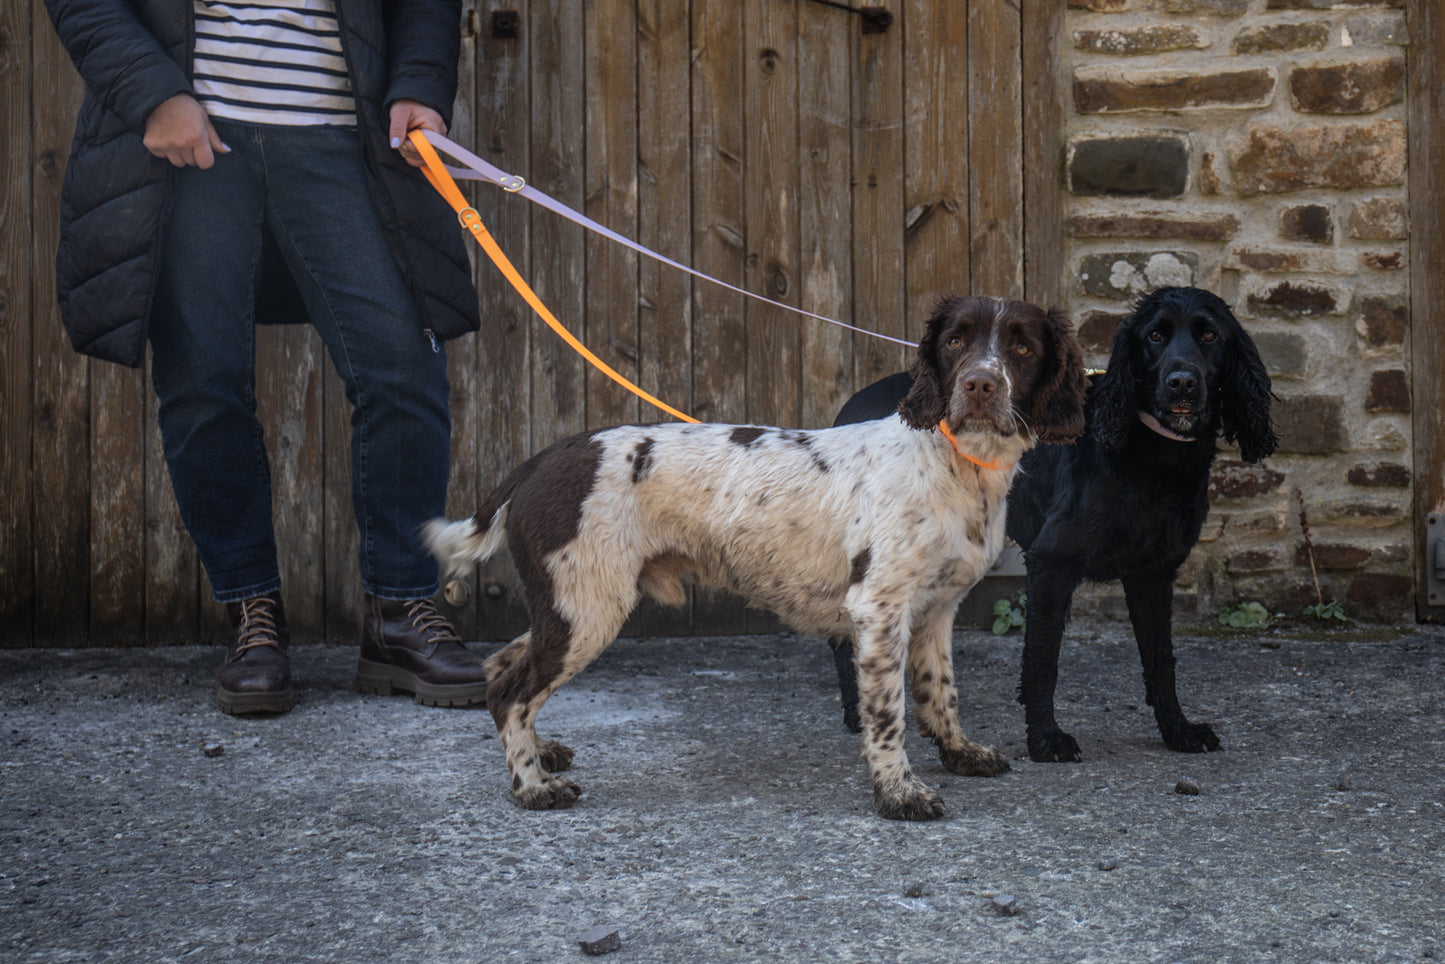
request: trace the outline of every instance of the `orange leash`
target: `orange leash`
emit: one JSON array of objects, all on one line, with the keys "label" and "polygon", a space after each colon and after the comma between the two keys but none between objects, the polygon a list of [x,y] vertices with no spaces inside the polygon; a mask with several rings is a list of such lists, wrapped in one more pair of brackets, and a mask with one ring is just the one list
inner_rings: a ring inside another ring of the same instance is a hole
[{"label": "orange leash", "polygon": [[968,461],[982,468],[989,470],[1005,470],[1013,468],[1013,464],[1005,465],[996,461],[982,461],[962,451],[948,425],[946,419],[940,421],[938,428],[953,448],[956,453]]},{"label": "orange leash", "polygon": [[503,275],[551,329],[593,366],[618,384],[650,404],[682,421],[695,423],[699,421],[662,402],[621,375],[594,354],[564,326],[559,322],[512,264],[483,223],[477,211],[469,205],[433,147],[420,130],[412,130],[408,138],[426,163],[423,172],[432,185],[456,211],[459,221],[472,235]]}]

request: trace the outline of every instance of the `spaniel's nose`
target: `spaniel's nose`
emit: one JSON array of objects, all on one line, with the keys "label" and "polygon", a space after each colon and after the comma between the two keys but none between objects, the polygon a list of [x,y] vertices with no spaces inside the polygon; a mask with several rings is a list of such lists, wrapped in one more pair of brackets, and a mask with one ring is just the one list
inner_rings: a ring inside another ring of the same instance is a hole
[{"label": "spaniel's nose", "polygon": [[966,376],[962,386],[964,392],[970,396],[979,397],[989,396],[997,390],[997,380],[992,376],[983,372],[978,372]]},{"label": "spaniel's nose", "polygon": [[1193,395],[1198,389],[1198,378],[1194,373],[1180,370],[1170,373],[1166,378],[1166,385],[1177,395]]}]

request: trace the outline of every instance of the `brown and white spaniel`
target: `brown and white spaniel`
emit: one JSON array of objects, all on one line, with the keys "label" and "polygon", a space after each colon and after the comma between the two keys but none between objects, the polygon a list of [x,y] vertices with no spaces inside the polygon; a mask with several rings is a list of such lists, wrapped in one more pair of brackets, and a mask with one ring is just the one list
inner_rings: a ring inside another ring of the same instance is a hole
[{"label": "brown and white spaniel", "polygon": [[968,739],[959,725],[950,631],[957,606],[1001,552],[1006,496],[1020,456],[1037,443],[1071,440],[1083,430],[1084,377],[1078,345],[1065,314],[1021,302],[956,296],[937,305],[913,363],[914,387],[890,419],[814,431],[713,424],[668,424],[617,427],[570,437],[542,451],[515,470],[468,521],[429,523],[425,538],[446,569],[460,571],[508,546],[525,587],[532,628],[488,660],[489,703],[506,756],[514,799],[531,810],[568,807],[581,790],[559,772],[570,766],[573,751],[555,742],[538,740],[533,724],[546,699],[608,647],[644,592],[663,603],[682,603],[682,579],[731,591],[804,633],[847,634],[856,640],[864,747],[878,812],[888,818],[927,820],[943,814],[942,799],[912,773],[905,751],[905,666],[911,675],[919,730],[937,744],[945,767],[956,774],[993,776],[1010,769],[1005,757]]}]

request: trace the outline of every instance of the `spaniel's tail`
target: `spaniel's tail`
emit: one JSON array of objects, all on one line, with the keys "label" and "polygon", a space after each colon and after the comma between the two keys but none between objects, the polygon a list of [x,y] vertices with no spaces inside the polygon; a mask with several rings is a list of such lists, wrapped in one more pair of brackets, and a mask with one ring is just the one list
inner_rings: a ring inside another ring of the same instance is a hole
[{"label": "spaniel's tail", "polygon": [[431,520],[423,526],[422,535],[424,542],[448,577],[469,574],[477,564],[488,559],[506,545],[506,520],[510,502],[504,502],[485,523],[479,523],[478,516],[458,521],[450,521],[440,518]]}]

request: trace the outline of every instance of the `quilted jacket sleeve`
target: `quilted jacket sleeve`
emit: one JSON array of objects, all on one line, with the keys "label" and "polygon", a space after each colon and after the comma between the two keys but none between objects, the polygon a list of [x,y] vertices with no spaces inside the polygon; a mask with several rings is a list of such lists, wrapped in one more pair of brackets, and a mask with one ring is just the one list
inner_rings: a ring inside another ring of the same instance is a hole
[{"label": "quilted jacket sleeve", "polygon": [[137,16],[133,5],[125,0],[46,0],[47,8],[62,43],[91,92],[97,97],[101,105],[133,130],[143,131],[146,119],[161,102],[177,94],[191,92],[191,87],[184,72],[166,53],[161,44]]},{"label": "quilted jacket sleeve", "polygon": [[450,127],[458,78],[457,67],[460,50],[460,0],[384,0],[383,8],[388,44],[388,87],[385,97],[386,106],[399,99],[411,99],[436,109]]}]

